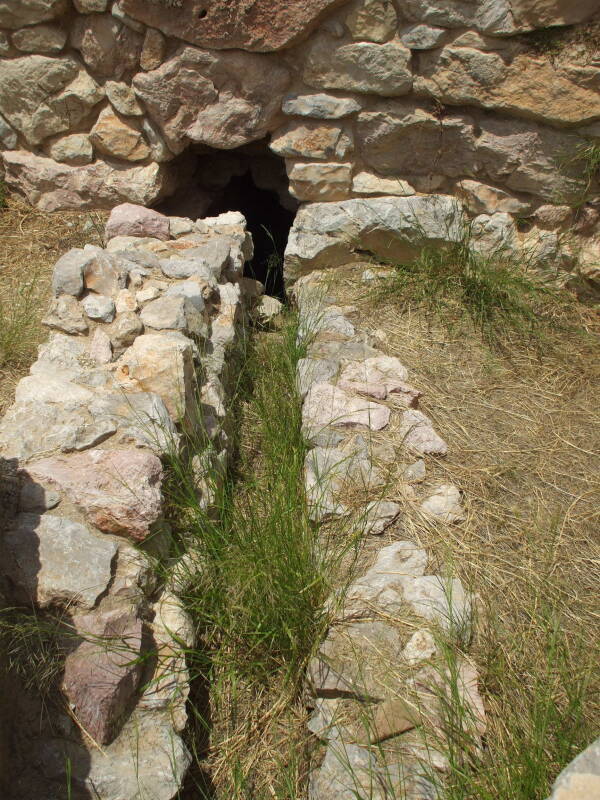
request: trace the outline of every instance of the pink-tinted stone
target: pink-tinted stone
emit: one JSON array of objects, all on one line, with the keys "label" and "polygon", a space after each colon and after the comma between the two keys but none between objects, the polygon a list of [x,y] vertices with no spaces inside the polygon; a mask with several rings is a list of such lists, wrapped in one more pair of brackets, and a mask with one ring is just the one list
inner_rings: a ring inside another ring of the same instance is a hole
[{"label": "pink-tinted stone", "polygon": [[367,428],[373,430],[381,430],[388,425],[390,417],[390,410],[386,407],[370,401],[352,395],[327,383],[316,383],[310,389],[305,400],[303,410],[303,427],[308,434],[330,426],[346,428]]},{"label": "pink-tinted stone", "polygon": [[187,0],[175,9],[171,8],[165,3],[151,3],[146,0],[123,0],[121,5],[128,15],[168,35],[211,49],[239,49],[263,52],[278,50],[288,46],[309,33],[328,11],[342,4],[345,0],[236,0]]},{"label": "pink-tinted stone", "polygon": [[157,457],[147,452],[130,449],[113,450],[109,451],[96,449],[79,454],[43,459],[28,466],[28,473],[36,480],[61,489],[94,526],[106,533],[123,535],[135,540],[143,540],[150,534],[161,513],[161,493],[162,465]]},{"label": "pink-tinted stone", "polygon": [[415,410],[409,410],[404,413],[400,428],[400,435],[406,448],[420,455],[446,455],[448,448],[446,443],[435,431],[431,421],[426,415],[419,411]]},{"label": "pink-tinted stone", "polygon": [[130,203],[124,203],[115,207],[112,211],[106,226],[106,238],[110,239],[119,236],[150,237],[165,240],[170,238],[168,217],[150,209]]},{"label": "pink-tinted stone", "polygon": [[83,640],[75,650],[66,657],[64,670],[63,690],[75,715],[87,733],[99,744],[108,744],[118,732],[118,725],[129,708],[139,683],[141,671],[142,622],[128,611],[117,609],[112,611],[81,616],[75,619],[77,631]]}]

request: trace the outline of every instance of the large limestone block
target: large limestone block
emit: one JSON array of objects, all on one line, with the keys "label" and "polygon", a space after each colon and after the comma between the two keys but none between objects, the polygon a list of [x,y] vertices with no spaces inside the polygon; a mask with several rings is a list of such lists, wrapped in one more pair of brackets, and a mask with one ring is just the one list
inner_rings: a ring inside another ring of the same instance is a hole
[{"label": "large limestone block", "polygon": [[105,229],[106,240],[119,236],[148,237],[167,241],[170,237],[169,224],[169,218],[157,212],[139,205],[124,203],[112,209],[110,216]]},{"label": "large limestone block", "polygon": [[455,105],[476,105],[506,113],[558,124],[583,124],[600,118],[600,94],[593,83],[593,76],[597,71],[590,67],[581,74],[553,65],[549,58],[522,53],[507,61],[498,53],[484,52],[468,47],[447,47],[422,54],[419,59],[419,77],[415,79],[415,91],[434,97],[444,103]]},{"label": "large limestone block", "polygon": [[73,24],[70,40],[73,47],[80,51],[83,59],[88,67],[95,73],[102,77],[118,81],[126,73],[136,69],[142,45],[142,37],[121,23],[110,14],[94,14],[78,17]]},{"label": "large limestone block", "polygon": [[41,460],[28,466],[28,472],[34,480],[59,489],[65,493],[91,523],[105,533],[124,535],[134,540],[141,541],[151,534],[161,514],[161,493],[162,469],[160,461],[155,455],[131,449],[113,450],[90,450],[84,453]]},{"label": "large limestone block", "polygon": [[82,525],[62,517],[45,514],[23,513],[18,516],[14,527],[4,533],[2,571],[5,579],[9,579],[14,602],[35,603],[42,607],[60,603],[67,603],[87,608],[93,607],[99,597],[105,590],[111,578],[112,563],[117,551],[115,541],[93,535]]},{"label": "large limestone block", "polygon": [[0,0],[0,28],[15,29],[51,20],[63,14],[68,9],[68,0]]},{"label": "large limestone block", "polygon": [[[477,161],[482,172],[493,182],[512,190],[530,193],[553,202],[559,197],[577,196],[582,191],[584,184],[575,164],[568,165],[566,161],[585,141],[582,137],[536,124],[490,116],[480,119],[481,133],[477,141]],[[557,165],[561,160],[564,166],[559,170]]]},{"label": "large limestone block", "polygon": [[305,64],[303,77],[306,84],[314,88],[327,89],[337,89],[393,97],[407,94],[412,89],[413,79],[410,67],[411,51],[398,42],[380,44],[365,42],[346,44],[333,43],[328,36],[317,37],[309,49]]},{"label": "large limestone block", "polygon": [[72,56],[52,58],[42,55],[30,55],[4,61],[0,73],[0,111],[17,131],[22,133],[30,145],[36,145],[49,136],[72,129],[88,115],[90,111],[104,96],[104,92]]},{"label": "large limestone block", "polygon": [[25,151],[3,152],[7,184],[26,196],[30,203],[46,211],[53,211],[61,209],[110,208],[127,201],[142,205],[151,205],[168,193],[172,185],[171,174],[167,165],[152,163],[145,166],[126,166],[100,161],[82,167],[58,163],[48,158],[41,157]]},{"label": "large limestone block", "polygon": [[441,195],[429,196],[365,198],[348,200],[335,203],[316,203],[301,207],[291,230],[285,255],[285,268],[287,277],[292,279],[313,269],[336,266],[365,257],[355,252],[357,241],[361,242],[361,249],[370,251],[387,259],[407,259],[415,257],[423,245],[438,246],[461,239],[460,206],[452,197]]},{"label": "large limestone block", "polygon": [[90,133],[90,139],[97,151],[112,157],[133,162],[145,160],[150,154],[150,149],[142,133],[134,122],[122,118],[109,108],[105,108],[100,114]]},{"label": "large limestone block", "polygon": [[277,50],[287,47],[308,34],[328,11],[342,4],[345,0],[256,0],[250,4],[245,0],[217,0],[208,4],[203,0],[192,0],[178,5],[175,11],[168,4],[150,3],[145,0],[122,0],[122,8],[129,16],[169,35],[209,49],[238,49],[262,52]]},{"label": "large limestone block", "polygon": [[391,107],[389,111],[364,112],[359,115],[356,135],[357,147],[365,163],[383,175],[397,175],[402,178],[414,175],[427,176],[436,173],[452,177],[468,176],[474,168],[476,143],[473,121],[466,115],[447,115],[441,120],[428,111],[410,104],[398,103]]},{"label": "large limestone block", "polygon": [[170,149],[175,153],[181,152],[189,141],[202,143],[221,149],[231,149],[262,138],[277,126],[281,118],[281,103],[290,80],[288,70],[270,58],[240,51],[224,53],[210,52],[187,46],[181,49],[157,69],[136,75],[133,81],[134,90],[144,102],[149,114],[159,127]]}]

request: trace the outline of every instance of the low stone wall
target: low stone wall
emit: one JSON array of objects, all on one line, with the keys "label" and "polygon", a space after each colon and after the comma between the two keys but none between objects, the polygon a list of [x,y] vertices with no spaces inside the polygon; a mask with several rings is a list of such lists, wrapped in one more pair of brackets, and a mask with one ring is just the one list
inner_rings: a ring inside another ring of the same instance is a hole
[{"label": "low stone wall", "polygon": [[[12,474],[12,509],[7,507],[1,543],[0,576],[5,603],[61,617],[66,635],[60,684],[67,704],[44,715],[27,692],[14,698],[10,787],[14,797],[48,798],[63,795],[69,779],[72,798],[99,796],[104,800],[146,797],[169,800],[178,792],[191,759],[183,740],[188,686],[184,649],[193,645],[194,629],[173,592],[158,583],[155,562],[173,555],[163,504],[164,458],[180,451],[182,434],[202,430],[207,437],[207,457],[227,461],[226,417],[232,353],[251,302],[260,293],[260,284],[241,277],[244,264],[253,252],[243,217],[234,213],[196,223],[127,205],[115,208],[108,223],[106,248],[89,246],[67,252],[56,264],[53,280],[54,298],[44,323],[52,330],[29,374],[17,385],[15,402],[0,423],[0,455],[4,473]],[[198,470],[198,492],[202,493],[202,473]]]},{"label": "low stone wall", "polygon": [[[421,499],[417,491],[427,472],[424,457],[443,457],[449,449],[427,416],[417,409],[421,393],[409,383],[408,371],[397,358],[386,356],[361,328],[360,316],[339,297],[338,284],[327,271],[313,271],[296,281],[294,289],[300,312],[300,331],[309,349],[298,365],[298,386],[303,399],[303,429],[311,448],[305,462],[305,483],[311,518],[324,525],[335,519],[346,518],[344,535],[333,534],[336,542],[353,535],[362,539],[364,567],[356,572],[349,586],[330,599],[332,618],[326,637],[307,671],[314,709],[308,726],[323,745],[312,767],[308,800],[403,797],[407,800],[430,800],[443,791],[444,774],[450,771],[448,727],[462,723],[461,748],[478,747],[485,729],[485,711],[479,694],[477,669],[466,655],[473,631],[475,599],[455,576],[438,574],[427,567],[436,556],[406,537],[406,514],[449,525],[465,519],[460,489],[445,483]],[[402,473],[403,506],[388,498],[390,475],[400,462],[406,464]],[[345,267],[342,283],[360,286],[360,273]],[[394,525],[391,543],[379,544],[383,533]],[[376,277],[367,270],[365,281]]]},{"label": "low stone wall", "polygon": [[[596,0],[583,2],[500,0],[472,3],[442,0],[313,0],[309,2],[224,0],[5,0],[0,9],[0,138],[7,182],[44,209],[112,206],[124,200],[150,205],[172,192],[179,177],[175,159],[192,146],[229,150],[270,136],[270,149],[286,161],[292,193],[302,201],[337,201],[352,197],[439,192],[463,194],[474,213],[506,212],[520,218],[533,216],[544,204],[576,204],[599,189],[573,157],[580,148],[599,143],[600,98],[591,24],[598,26]],[[584,224],[598,232],[598,214],[588,207]],[[549,215],[542,211],[545,224],[560,228],[567,220]],[[576,25],[574,31],[554,27]]]}]

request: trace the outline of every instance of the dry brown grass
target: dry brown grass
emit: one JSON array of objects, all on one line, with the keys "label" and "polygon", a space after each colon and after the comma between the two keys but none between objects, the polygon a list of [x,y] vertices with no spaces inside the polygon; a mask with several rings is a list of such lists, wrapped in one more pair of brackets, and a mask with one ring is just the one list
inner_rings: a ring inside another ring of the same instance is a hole
[{"label": "dry brown grass", "polygon": [[[600,709],[598,586],[600,582],[600,433],[598,341],[599,320],[591,309],[575,308],[573,323],[587,333],[550,334],[548,355],[540,355],[515,344],[502,355],[491,352],[467,321],[452,332],[417,309],[402,309],[389,299],[375,305],[373,294],[359,284],[360,267],[339,278],[344,301],[357,305],[355,320],[376,339],[377,347],[399,358],[410,369],[410,379],[424,394],[421,405],[450,447],[445,459],[427,459],[427,479],[419,488],[413,511],[392,535],[413,538],[429,550],[437,570],[457,575],[480,596],[480,617],[472,652],[479,667],[489,722],[483,766],[491,773],[480,777],[474,790],[459,797],[497,797],[490,782],[500,780],[505,761],[515,757],[519,736],[528,738],[527,721],[541,687],[546,687],[558,707],[566,709],[576,682],[589,679],[580,728],[575,735],[573,749],[592,738]],[[455,526],[432,525],[418,516],[418,502],[440,483],[455,483],[464,493],[467,521]],[[561,767],[551,738],[561,732],[547,730],[548,775],[554,775]],[[508,793],[509,779],[503,787],[507,798],[539,797],[535,794]],[[402,498],[400,481],[387,492],[392,499]],[[554,646],[560,640],[558,658]]]},{"label": "dry brown grass", "polygon": [[8,196],[6,207],[0,208],[0,321],[5,335],[10,328],[11,333],[0,353],[0,414],[12,400],[15,384],[27,371],[35,357],[37,345],[47,336],[47,330],[40,324],[49,300],[52,269],[57,259],[71,247],[82,247],[85,243],[101,244],[100,236],[103,229],[105,214],[93,212],[64,212],[46,213],[31,207],[15,196]]}]

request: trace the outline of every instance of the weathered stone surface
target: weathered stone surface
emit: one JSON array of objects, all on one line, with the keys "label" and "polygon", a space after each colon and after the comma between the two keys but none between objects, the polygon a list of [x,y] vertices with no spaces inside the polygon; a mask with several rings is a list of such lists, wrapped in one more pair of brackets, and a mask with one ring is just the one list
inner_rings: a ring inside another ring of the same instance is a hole
[{"label": "weathered stone surface", "polygon": [[88,608],[93,607],[99,597],[105,590],[111,578],[111,565],[117,551],[115,541],[94,536],[83,526],[62,517],[29,513],[18,515],[15,527],[5,532],[3,543],[4,555],[1,568],[5,578],[9,578],[15,602],[34,603],[42,607],[58,604],[71,604]]},{"label": "weathered stone surface", "polygon": [[261,138],[278,125],[281,112],[281,102],[290,80],[287,69],[265,57],[239,51],[221,54],[184,47],[157,69],[136,75],[133,82],[134,89],[144,102],[150,116],[158,125],[170,149],[175,153],[181,152],[189,141],[203,143],[213,147],[230,149]]},{"label": "weathered stone surface", "polygon": [[126,201],[150,206],[167,193],[171,185],[171,177],[166,165],[153,163],[146,166],[119,167],[100,161],[84,166],[75,166],[64,164],[23,151],[3,152],[7,185],[24,194],[30,203],[45,211],[53,211],[61,209],[86,209],[109,208]]},{"label": "weathered stone surface", "polygon": [[366,450],[359,448],[354,451],[337,447],[314,447],[307,455],[305,461],[305,483],[308,507],[311,519],[318,521],[334,516],[339,516],[348,513],[348,509],[344,503],[344,497],[349,493],[355,496],[357,492],[367,493],[382,483],[383,477],[380,471],[374,467]]},{"label": "weathered stone surface", "polygon": [[318,770],[313,771],[310,778],[308,796],[309,800],[353,800],[357,797],[367,797],[371,800],[384,800],[385,795],[386,775],[378,766],[376,757],[369,749],[340,741],[331,741],[329,745],[323,762]]},{"label": "weathered stone surface", "polygon": [[456,486],[449,484],[445,484],[437,488],[435,493],[426,499],[421,505],[421,510],[425,515],[443,522],[450,523],[454,523],[466,520],[466,515],[461,503],[461,492]]},{"label": "weathered stone surface", "polygon": [[100,450],[91,450],[85,453],[42,460],[29,465],[28,472],[34,479],[64,491],[72,502],[78,506],[89,521],[104,533],[120,534],[140,542],[153,532],[153,527],[161,515],[161,492],[162,468],[159,459],[154,455],[141,451],[123,449],[106,451]]},{"label": "weathered stone surface", "polygon": [[517,31],[511,11],[510,0],[484,0],[478,3],[473,3],[463,0],[407,0],[403,5],[403,14],[409,21],[422,22],[446,28],[453,28],[474,27],[478,30],[490,34],[510,34]]},{"label": "weathered stone surface", "polygon": [[324,163],[292,163],[288,171],[290,183],[290,192],[293,196],[302,201],[332,201],[346,199],[350,193],[352,175],[352,164]]},{"label": "weathered stone surface", "polygon": [[194,346],[191,340],[179,334],[145,334],[136,338],[132,345],[119,360],[115,376],[127,391],[145,391],[157,393],[163,400],[173,419],[178,421],[194,408],[195,397]]},{"label": "weathered stone surface", "polygon": [[472,249],[485,255],[498,254],[508,256],[516,254],[519,244],[516,225],[511,215],[503,212],[499,212],[491,215],[481,214],[472,221],[471,230],[472,238],[471,245]]},{"label": "weathered stone surface", "polygon": [[402,582],[402,590],[404,599],[412,608],[415,613],[434,623],[439,624],[443,629],[464,632],[468,631],[471,621],[471,598],[465,591],[460,580],[455,578],[445,579],[438,575],[425,575],[407,579]]},{"label": "weathered stone surface", "polygon": [[409,465],[404,469],[402,474],[405,481],[409,483],[418,483],[424,480],[426,473],[426,469],[424,461],[421,459],[418,460]]},{"label": "weathered stone surface", "polygon": [[333,44],[329,37],[318,37],[310,47],[305,64],[303,78],[306,84],[312,87],[323,89],[337,89],[393,97],[407,94],[412,89],[413,79],[409,64],[411,52],[401,44],[396,42],[381,44],[366,42],[351,44]]},{"label": "weathered stone surface", "polygon": [[170,239],[169,218],[151,209],[129,203],[123,203],[112,210],[105,229],[106,240],[119,236],[149,237],[162,240]]},{"label": "weathered stone surface", "polygon": [[144,160],[150,155],[150,150],[142,133],[134,123],[120,117],[109,108],[105,108],[100,114],[89,135],[92,142],[97,151],[112,157],[132,162]]},{"label": "weathered stone surface", "polygon": [[186,251],[175,251],[175,255],[170,258],[160,259],[160,268],[165,275],[170,278],[181,279],[194,277],[203,278],[209,282],[213,279],[219,279],[223,271],[229,264],[231,252],[231,241],[224,237],[217,237],[198,244]]},{"label": "weathered stone surface", "polygon": [[403,650],[403,658],[409,665],[413,665],[428,660],[434,656],[437,651],[437,647],[434,637],[428,629],[423,629],[415,632],[408,641]]},{"label": "weathered stone surface", "polygon": [[126,116],[142,116],[144,112],[132,88],[127,84],[123,82],[113,81],[107,81],[104,86],[105,91],[108,98],[115,111]]},{"label": "weathered stone surface", "polygon": [[544,28],[557,25],[569,25],[584,21],[597,13],[598,8],[596,0],[580,0],[576,3],[566,0],[510,0],[510,7],[516,22],[529,28]]},{"label": "weathered stone surface", "polygon": [[60,52],[66,44],[67,34],[62,28],[52,25],[40,25],[29,28],[25,28],[17,31],[13,34],[12,39],[13,44],[18,50],[28,53],[39,53],[43,54]]},{"label": "weathered stone surface", "polygon": [[0,28],[15,29],[51,20],[63,14],[68,9],[68,0],[3,0],[0,4]]},{"label": "weathered stone surface", "polygon": [[436,433],[429,418],[421,412],[416,410],[407,410],[403,415],[399,433],[402,438],[403,445],[408,449],[421,455],[445,455],[447,452],[447,446],[443,439]]},{"label": "weathered stone surface", "polygon": [[362,362],[352,362],[346,365],[340,375],[337,383],[338,387],[347,391],[366,395],[382,400],[386,399],[388,395],[393,393],[398,394],[406,392],[408,388],[406,381],[408,377],[408,371],[397,358],[382,355],[366,359]]},{"label": "weathered stone surface", "polygon": [[114,738],[118,724],[128,710],[137,688],[142,670],[142,662],[140,658],[142,642],[142,622],[127,610],[120,609],[107,612],[78,616],[75,620],[76,631],[83,641],[65,659],[62,688],[74,714],[85,730],[99,744],[106,745]]},{"label": "weathered stone surface", "polygon": [[101,328],[97,328],[92,337],[90,342],[89,355],[97,364],[101,365],[109,363],[112,359],[112,347],[110,339],[106,333]]},{"label": "weathered stone surface", "polygon": [[185,331],[188,327],[186,311],[186,298],[182,296],[164,296],[164,297],[154,300],[145,305],[140,315],[141,320],[146,327],[153,328],[157,330],[169,329]]},{"label": "weathered stone surface", "polygon": [[285,114],[322,119],[339,119],[360,111],[362,106],[357,100],[350,98],[341,98],[326,94],[294,94],[284,98],[282,109]]},{"label": "weathered stone surface", "polygon": [[289,123],[285,128],[278,130],[271,140],[270,149],[278,155],[288,158],[305,158],[326,160],[333,158],[342,159],[351,152],[352,146],[351,134],[342,130],[338,125],[306,122],[302,123]]},{"label": "weathered stone surface", "polygon": [[383,178],[375,174],[367,172],[361,172],[354,176],[352,183],[352,190],[354,194],[365,195],[385,195],[408,196],[416,194],[415,190],[410,184],[403,180],[394,178]]},{"label": "weathered stone surface", "polygon": [[89,253],[90,257],[84,265],[83,270],[84,285],[86,289],[107,296],[114,296],[120,289],[125,288],[127,277],[127,270],[125,264],[117,257],[94,245],[84,245],[84,255]]},{"label": "weathered stone surface", "polygon": [[589,800],[600,795],[600,739],[596,739],[565,768],[560,774],[553,785],[551,794],[548,800]]},{"label": "weathered stone surface", "polygon": [[88,134],[71,134],[59,138],[52,141],[48,146],[47,152],[50,157],[56,161],[76,165],[82,165],[91,163],[93,159],[93,149]]},{"label": "weathered stone surface", "polygon": [[600,97],[594,86],[586,86],[573,72],[553,65],[548,58],[522,53],[507,63],[499,54],[463,47],[449,47],[421,54],[419,61],[419,77],[415,79],[415,91],[433,96],[444,103],[459,105],[476,105],[547,122],[559,124],[583,124],[600,118]]},{"label": "weathered stone surface", "polygon": [[426,50],[438,47],[443,42],[447,35],[447,31],[443,28],[434,27],[420,24],[414,24],[400,31],[400,40],[402,44],[412,50]]},{"label": "weathered stone surface", "polygon": [[112,322],[116,314],[115,304],[112,298],[103,295],[89,294],[82,302],[83,307],[87,316],[91,319],[107,323]]},{"label": "weathered stone surface", "polygon": [[52,282],[53,290],[55,295],[67,294],[75,297],[79,297],[83,291],[84,287],[83,276],[84,268],[92,257],[91,254],[87,254],[83,249],[73,248],[59,258],[54,268]]},{"label": "weathered stone surface", "polygon": [[64,294],[60,296],[52,301],[48,312],[42,321],[47,327],[62,331],[69,334],[82,334],[88,332],[88,325],[85,320],[81,306],[73,296]]},{"label": "weathered stone surface", "polygon": [[140,60],[140,65],[143,70],[147,71],[158,68],[164,60],[166,49],[166,39],[160,31],[153,28],[147,28],[145,35]]},{"label": "weathered stone surface", "polygon": [[397,14],[392,0],[359,0],[353,4],[345,22],[354,40],[382,43],[386,42],[394,36],[397,26]]},{"label": "weathered stone surface", "polygon": [[117,800],[124,798],[148,797],[154,800],[172,800],[180,790],[192,758],[182,739],[174,728],[170,712],[167,708],[161,715],[151,711],[138,711],[134,712],[115,741],[104,748],[92,748],[84,757],[81,781],[87,793],[96,793],[104,799]]},{"label": "weathered stone surface", "polygon": [[356,241],[361,242],[361,248],[388,259],[409,260],[415,257],[423,245],[438,246],[461,239],[460,207],[451,197],[433,195],[426,197],[392,197],[353,199],[335,203],[314,203],[301,208],[291,229],[285,256],[285,270],[288,277],[293,278],[315,268],[336,266],[365,257],[355,253]]},{"label": "weathered stone surface", "polygon": [[54,58],[42,55],[30,55],[4,61],[0,75],[0,111],[15,129],[21,132],[30,145],[37,145],[47,137],[71,129],[80,122],[103,97],[105,93],[72,56]]},{"label": "weathered stone surface", "polygon": [[107,10],[108,0],[73,0],[76,10],[83,14],[98,13],[102,13]]},{"label": "weathered stone surface", "polygon": [[138,310],[138,305],[136,297],[134,293],[128,289],[121,289],[117,294],[115,301],[115,308],[117,313],[130,312],[134,312]]},{"label": "weathered stone surface", "polygon": [[517,215],[526,215],[532,211],[532,203],[523,201],[498,188],[484,184],[474,180],[464,179],[457,184],[456,191],[457,196],[463,201],[470,212],[474,214],[493,214],[497,212],[504,212]]},{"label": "weathered stone surface", "polygon": [[364,534],[378,535],[384,532],[396,519],[399,515],[401,510],[400,506],[396,503],[390,501],[378,500],[369,503],[365,510],[363,525]]},{"label": "weathered stone surface", "polygon": [[583,187],[581,176],[573,166],[565,163],[560,171],[556,168],[557,158],[565,160],[582,145],[583,140],[578,136],[532,123],[490,116],[480,119],[481,134],[477,141],[477,160],[483,172],[492,182],[501,184],[512,190],[528,192],[553,202],[557,196],[566,197],[580,195]]},{"label": "weathered stone surface", "polygon": [[359,115],[356,136],[358,149],[367,165],[383,175],[397,175],[410,181],[413,175],[428,176],[439,173],[445,176],[463,177],[470,174],[474,167],[476,148],[476,138],[472,122],[467,116],[447,114],[441,121],[431,113],[408,104],[395,104],[390,111],[364,112]]},{"label": "weathered stone surface", "polygon": [[380,699],[390,694],[396,679],[389,667],[398,662],[402,648],[398,632],[384,621],[360,621],[345,625],[331,628],[316,657],[311,661],[308,671],[308,678],[317,696],[333,698],[346,696],[373,700]]},{"label": "weathered stone surface", "polygon": [[331,426],[335,427],[380,430],[388,425],[390,417],[389,409],[376,403],[353,396],[327,383],[317,383],[312,386],[305,399],[303,410],[303,428],[308,436],[313,435],[322,429]]},{"label": "weathered stone surface", "polygon": [[141,0],[122,0],[123,10],[130,16],[164,32],[169,35],[209,49],[238,49],[263,52],[278,50],[291,45],[304,36],[319,22],[326,12],[341,4],[344,0],[306,0],[301,4],[287,0],[258,0],[250,6],[242,0],[219,0],[207,7],[205,1],[195,0],[178,6],[175,12],[170,8]]},{"label": "weathered stone surface", "polygon": [[142,42],[141,36],[122,24],[110,14],[95,14],[77,17],[71,29],[70,43],[73,47],[80,51],[87,66],[95,73],[102,77],[118,80],[126,73],[136,69],[139,59]]},{"label": "weathered stone surface", "polygon": [[17,134],[4,118],[0,114],[0,144],[2,145],[2,149],[11,150],[16,149],[18,142]]},{"label": "weathered stone surface", "polygon": [[323,359],[303,358],[298,360],[297,367],[297,383],[298,391],[302,399],[303,399],[313,384],[327,382],[331,378],[337,374],[339,367],[339,362],[332,359]]},{"label": "weathered stone surface", "polygon": [[107,334],[109,335],[115,355],[121,355],[125,349],[132,345],[135,340],[144,330],[143,325],[138,315],[133,312],[124,312],[119,314],[109,328],[107,328]]}]

